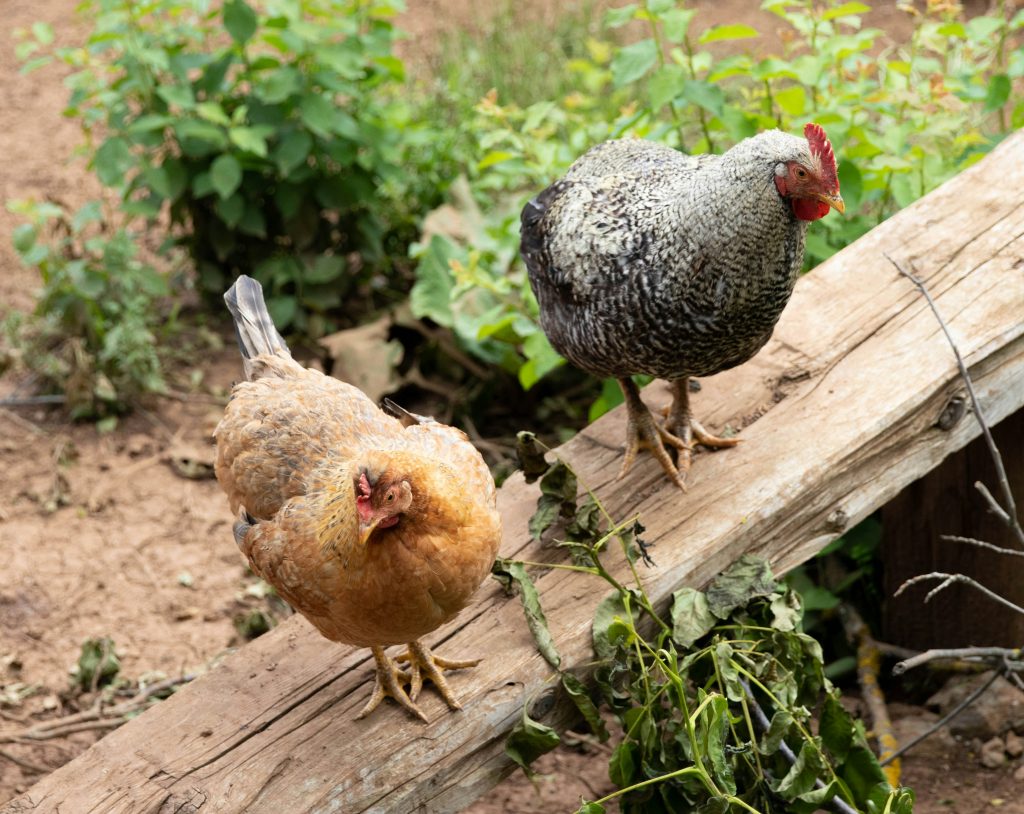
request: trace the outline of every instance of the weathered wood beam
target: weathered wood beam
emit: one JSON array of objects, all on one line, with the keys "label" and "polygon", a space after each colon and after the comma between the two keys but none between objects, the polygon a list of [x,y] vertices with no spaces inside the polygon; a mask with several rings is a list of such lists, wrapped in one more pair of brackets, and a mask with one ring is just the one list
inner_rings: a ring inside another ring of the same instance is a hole
[{"label": "weathered wood beam", "polygon": [[[1024,133],[1007,139],[992,155],[882,225],[802,279],[773,339],[753,362],[706,381],[694,400],[697,414],[714,428],[743,427],[739,448],[696,457],[687,494],[679,494],[650,459],[640,460],[627,481],[615,482],[625,430],[621,410],[608,415],[558,451],[598,493],[616,518],[640,513],[658,566],[644,573],[647,591],[661,602],[682,584],[700,585],[746,551],[768,556],[779,572],[798,564],[979,433],[970,414],[945,430],[936,426],[945,406],[962,388],[950,350],[924,300],[882,255],[913,264],[929,286],[960,345],[991,423],[1024,405],[1024,138]],[[533,647],[517,600],[505,598],[496,584],[486,584],[471,607],[429,642],[448,654],[484,656],[481,666],[452,680],[465,711],[450,715],[434,695],[422,702],[432,723],[422,726],[391,705],[363,721],[352,720],[370,691],[368,653],[324,642],[302,619],[294,618],[224,661],[220,666],[106,738],[5,807],[3,812],[269,812],[458,811],[511,770],[502,753],[504,738],[527,702],[548,722],[568,720],[566,705],[554,698],[552,672]],[[591,662],[590,625],[604,583],[578,574],[550,570],[536,578],[551,628],[567,666]],[[530,542],[526,527],[537,493],[516,475],[499,494],[506,527],[503,556],[556,561],[565,553]],[[654,402],[668,401],[659,384],[645,393]],[[622,573],[621,555],[609,550],[608,559]]]}]

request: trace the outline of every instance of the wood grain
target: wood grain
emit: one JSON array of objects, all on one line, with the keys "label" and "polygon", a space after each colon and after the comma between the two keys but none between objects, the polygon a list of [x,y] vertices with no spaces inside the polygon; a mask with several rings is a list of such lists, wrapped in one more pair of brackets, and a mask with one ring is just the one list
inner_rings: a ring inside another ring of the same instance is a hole
[{"label": "wood grain", "polygon": [[[621,410],[606,416],[559,450],[618,518],[640,513],[658,566],[644,573],[646,589],[662,603],[682,584],[700,585],[746,551],[765,555],[779,572],[800,563],[979,433],[969,413],[946,431],[936,425],[946,403],[961,390],[952,354],[925,302],[883,257],[883,251],[915,267],[932,291],[966,358],[989,420],[995,422],[1024,405],[1024,139],[1024,133],[1007,139],[992,155],[882,225],[801,280],[770,344],[748,364],[708,380],[693,400],[696,414],[713,428],[742,427],[743,444],[732,450],[697,455],[685,496],[672,487],[649,457],[638,462],[627,481],[615,482],[625,430]],[[172,697],[109,736],[3,808],[2,812],[315,812],[458,811],[512,770],[502,753],[504,739],[526,703],[555,726],[571,717],[555,690],[551,671],[532,645],[519,604],[488,582],[470,607],[429,641],[445,655],[485,657],[480,667],[452,679],[465,711],[450,715],[435,695],[423,702],[432,723],[420,726],[391,705],[365,720],[353,720],[370,690],[368,653],[327,643],[300,618],[290,619]],[[585,675],[591,660],[590,625],[595,606],[606,592],[595,578],[551,570],[536,579],[563,661]],[[526,526],[537,493],[516,475],[500,490],[505,556],[557,561],[564,553],[529,542]],[[668,402],[663,386],[655,383],[644,394],[655,405]],[[623,571],[618,552],[609,551],[609,561]]]}]

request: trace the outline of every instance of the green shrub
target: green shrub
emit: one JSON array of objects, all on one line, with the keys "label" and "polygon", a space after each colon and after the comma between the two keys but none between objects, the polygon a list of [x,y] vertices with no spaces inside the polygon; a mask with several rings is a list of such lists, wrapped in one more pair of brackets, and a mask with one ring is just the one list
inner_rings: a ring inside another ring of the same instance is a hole
[{"label": "green shrub", "polygon": [[[785,24],[782,53],[756,57],[749,53],[720,54],[717,43],[757,38],[760,33],[748,25],[727,25],[692,31],[693,8],[674,0],[648,0],[608,11],[609,38],[626,23],[643,27],[645,36],[624,46],[590,39],[586,56],[566,63],[564,96],[519,105],[490,92],[475,106],[475,157],[466,168],[474,201],[481,213],[472,242],[436,235],[429,246],[420,247],[413,310],[452,328],[469,351],[490,362],[497,358],[528,387],[561,363],[536,324],[536,306],[518,256],[518,211],[527,199],[563,173],[573,159],[603,139],[632,135],[656,139],[688,152],[720,152],[756,132],[775,127],[797,133],[811,119],[824,125],[836,150],[847,216],[827,218],[810,228],[807,244],[807,266],[816,264],[981,157],[1011,129],[1024,125],[1024,97],[1011,95],[1012,85],[1024,76],[1024,49],[1012,40],[1024,26],[1024,10],[1011,18],[1002,3],[996,13],[965,20],[954,4],[929,3],[925,14],[911,10],[916,25],[909,43],[895,48],[885,44],[881,30],[863,27],[864,2],[765,0],[762,4]],[[618,401],[616,388],[606,387],[592,417]]]},{"label": "green shrub", "polygon": [[[410,108],[396,93],[404,77],[403,63],[391,53],[394,33],[390,18],[400,7],[400,0],[269,0],[258,9],[241,0],[212,5],[205,0],[86,0],[81,7],[95,21],[84,47],[59,50],[59,57],[78,70],[68,79],[72,92],[66,114],[80,118],[88,133],[102,138],[90,160],[102,183],[119,191],[125,214],[153,219],[167,211],[173,231],[195,261],[202,290],[218,297],[233,276],[244,271],[260,279],[268,290],[268,304],[279,326],[318,335],[331,327],[323,315],[339,308],[355,287],[388,267],[389,255],[404,255],[421,195],[437,197],[441,190],[428,187],[402,163],[430,143],[429,132],[410,120]],[[23,43],[22,57],[46,42],[45,31],[35,31],[35,42]]]},{"label": "green shrub", "polygon": [[9,313],[3,323],[10,348],[0,356],[0,368],[23,366],[38,377],[43,390],[63,394],[74,418],[115,416],[144,394],[165,391],[155,331],[166,331],[159,302],[170,294],[166,278],[148,264],[138,260],[135,239],[125,230],[108,231],[99,203],[91,202],[72,215],[52,204],[15,203],[9,207],[29,220],[14,231],[14,245],[22,261],[39,270],[43,284],[34,314]]}]

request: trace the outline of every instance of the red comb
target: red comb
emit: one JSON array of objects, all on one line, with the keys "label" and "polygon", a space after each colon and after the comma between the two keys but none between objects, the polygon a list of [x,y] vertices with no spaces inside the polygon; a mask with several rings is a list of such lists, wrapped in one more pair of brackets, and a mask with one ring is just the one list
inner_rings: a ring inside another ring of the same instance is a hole
[{"label": "red comb", "polygon": [[835,157],[833,149],[823,128],[815,123],[807,123],[804,129],[804,134],[809,143],[811,155],[818,157],[822,167],[822,181],[835,192],[839,192],[839,182]]},{"label": "red comb", "polygon": [[365,473],[361,473],[359,481],[359,487],[360,497],[366,498],[371,495],[371,488]]}]

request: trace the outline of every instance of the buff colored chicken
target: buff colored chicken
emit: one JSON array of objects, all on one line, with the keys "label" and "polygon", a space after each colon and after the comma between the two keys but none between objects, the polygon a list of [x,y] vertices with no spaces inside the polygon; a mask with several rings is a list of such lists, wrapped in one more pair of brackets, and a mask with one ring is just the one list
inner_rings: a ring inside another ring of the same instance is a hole
[{"label": "buff colored chicken", "polygon": [[[463,608],[489,572],[501,537],[494,482],[481,456],[460,430],[400,410],[400,419],[385,414],[356,387],[296,364],[267,312],[259,283],[243,275],[224,296],[233,318],[248,380],[237,384],[216,432],[216,475],[239,519],[234,526],[234,539],[252,567],[329,640],[371,648],[376,666],[375,690],[358,717],[366,716],[388,695],[425,722],[427,718],[415,702],[425,677],[430,679],[451,708],[460,709],[442,671],[473,666],[479,661],[452,661],[435,656],[419,639],[453,618]],[[397,660],[385,654],[385,647],[399,643],[408,648]]]}]

